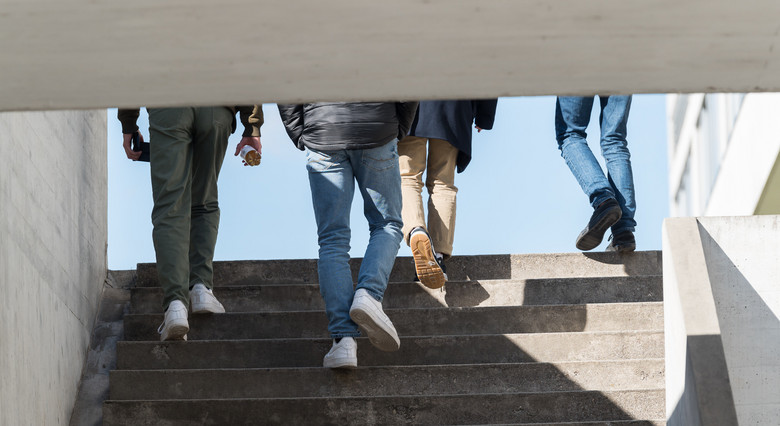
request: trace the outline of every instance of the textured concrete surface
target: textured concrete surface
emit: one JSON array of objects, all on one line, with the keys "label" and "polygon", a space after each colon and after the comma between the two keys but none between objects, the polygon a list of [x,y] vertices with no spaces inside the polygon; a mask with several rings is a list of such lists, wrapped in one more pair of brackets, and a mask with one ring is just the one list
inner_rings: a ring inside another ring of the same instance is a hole
[{"label": "textured concrete surface", "polygon": [[[189,0],[114,2],[88,0],[4,1],[0,18],[0,70],[0,109],[94,108],[112,106],[210,105],[327,100],[474,98],[519,95],[758,91],[780,90],[780,49],[774,48],[780,39],[776,19],[780,12],[780,4],[772,0],[754,0],[747,5],[731,0],[647,1],[593,0],[522,1],[508,0],[404,0],[368,3],[353,0],[289,2],[235,0],[228,2]],[[465,66],[464,58],[479,66]],[[106,64],[117,66],[106,73]]]},{"label": "textured concrete surface", "polygon": [[665,280],[667,376],[667,413],[670,425],[692,425],[771,424],[780,418],[780,389],[776,385],[780,375],[780,293],[776,279],[780,274],[780,216],[747,216],[667,219],[664,224]]},{"label": "textured concrete surface", "polygon": [[70,422],[70,426],[102,426],[102,402],[109,397],[109,371],[116,368],[116,342],[123,338],[124,330],[123,318],[129,309],[130,303],[130,293],[128,287],[134,279],[134,274],[129,274],[124,271],[110,271],[100,302],[100,310],[92,333],[87,359]]},{"label": "textured concrete surface", "polygon": [[407,395],[434,395],[469,394],[477,387],[481,393],[575,391],[584,389],[606,391],[638,389],[664,389],[664,364],[663,359],[561,363],[518,363],[462,365],[434,365],[366,368],[348,372],[318,368],[280,369],[145,370],[139,371],[120,370],[111,372],[111,399],[130,400],[157,399],[263,398]]},{"label": "textured concrete surface", "polygon": [[[106,166],[106,114],[105,110],[0,114],[0,198],[0,358],[0,425],[64,425],[69,421],[88,347],[102,286],[106,278],[107,207]],[[1,65],[3,86],[18,84],[5,71],[5,65]],[[27,69],[46,68],[50,74],[55,65],[36,67],[27,62]],[[6,10],[5,2],[1,13],[5,32]],[[3,48],[2,63],[6,62],[8,50]],[[1,44],[9,42],[4,35]]]},{"label": "textured concrete surface", "polygon": [[[574,304],[618,302],[649,302],[662,300],[662,276],[648,276],[644,277],[623,277],[505,280],[450,281],[441,289],[429,289],[419,283],[399,282],[389,284],[383,300],[383,308],[390,309],[403,307],[416,308],[533,305]],[[324,305],[317,284],[285,284],[279,285],[237,286],[219,287],[214,293],[228,312],[289,311],[324,310]],[[162,292],[161,288],[137,287],[132,290],[133,313],[162,313]]]},{"label": "textured concrete surface", "polygon": [[208,418],[213,424],[254,425],[260,419],[269,424],[411,424],[480,424],[488,420],[504,423],[536,421],[541,422],[561,422],[574,417],[584,420],[627,420],[641,418],[657,419],[662,416],[663,391],[637,391],[518,393],[434,396],[423,396],[370,398],[365,397],[331,398],[263,399],[158,401],[107,402],[104,408],[105,418],[109,425],[151,425],[172,424],[185,411],[194,419]]},{"label": "textured concrete surface", "polygon": [[[478,334],[540,333],[586,331],[586,332],[628,330],[657,331],[663,329],[663,304],[659,302],[625,304],[617,303],[582,305],[517,306],[468,308],[394,309],[385,310],[400,336],[414,336]],[[216,339],[267,339],[328,337],[325,312],[303,311],[299,312],[229,313],[214,315],[194,315],[189,318],[190,329],[188,336],[189,341]],[[125,339],[131,341],[160,339],[156,329],[163,319],[163,315],[141,314],[125,315]]]},{"label": "textured concrete surface", "polygon": [[769,424],[780,419],[780,352],[780,288],[777,281],[780,276],[780,216],[752,216],[754,217],[698,218],[707,271],[711,285],[721,331],[722,341],[737,417],[740,424]]},{"label": "textured concrete surface", "polygon": [[662,420],[657,420],[653,421],[649,420],[626,420],[624,421],[594,422],[586,422],[542,423],[514,423],[515,426],[531,426],[529,425],[538,426],[665,426],[666,422]]},{"label": "textured concrete surface", "polygon": [[[662,275],[662,255],[658,250],[625,254],[611,252],[541,254],[454,256],[447,261],[447,275],[453,281],[471,280],[567,278]],[[214,262],[215,287],[225,286],[292,283],[317,283],[317,262],[310,260],[245,261]],[[407,257],[398,257],[390,276],[390,282],[409,281],[414,277],[413,259]],[[151,263],[138,264],[138,286],[158,287],[155,265]],[[353,279],[357,279],[361,258],[352,258],[351,264]]]},{"label": "textured concrete surface", "polygon": [[665,344],[667,377],[666,396],[666,413],[668,424],[673,426],[726,425],[737,424],[731,396],[727,370],[721,344],[710,345],[708,349],[695,344],[697,339],[720,340],[720,331],[707,270],[696,218],[669,218],[663,223],[664,267]]},{"label": "textured concrete surface", "polygon": [[[538,361],[551,362],[592,361],[623,359],[664,358],[663,332],[625,332],[519,334],[401,337],[400,351],[390,353],[377,350],[364,338],[357,339],[360,366],[495,363],[517,363]],[[152,369],[266,368],[315,367],[322,366],[322,355],[328,351],[332,343],[329,338],[315,339],[236,340],[230,341],[219,340],[182,342],[118,342],[117,347],[117,368],[125,370]]]},{"label": "textured concrete surface", "polygon": [[153,263],[141,265],[130,289],[133,314],[124,316],[124,340],[117,343],[116,369],[110,373],[110,399],[103,404],[104,425],[124,424],[346,424],[511,424],[536,423],[655,425],[662,424],[665,382],[662,286],[658,251],[622,256],[612,254],[574,254],[460,257],[451,262],[462,279],[449,282],[443,291],[432,291],[408,280],[412,273],[410,259],[400,259],[383,303],[400,336],[402,345],[397,352],[380,352],[365,337],[357,338],[359,369],[348,371],[322,369],[322,356],[331,346],[316,280],[316,261],[222,262],[215,266],[216,294],[230,310],[224,315],[190,315],[188,341],[160,342],[156,330],[162,319]]}]

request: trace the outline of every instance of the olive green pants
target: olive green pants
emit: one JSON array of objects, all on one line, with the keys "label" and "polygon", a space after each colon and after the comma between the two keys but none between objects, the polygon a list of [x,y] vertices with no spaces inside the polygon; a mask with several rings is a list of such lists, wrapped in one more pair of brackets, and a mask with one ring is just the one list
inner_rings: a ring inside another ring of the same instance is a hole
[{"label": "olive green pants", "polygon": [[226,153],[228,138],[232,130],[233,115],[229,109],[222,107],[203,107],[199,108],[161,108],[149,109],[150,136],[150,166],[154,205],[152,213],[153,237],[159,281],[164,293],[163,308],[167,308],[172,301],[178,299],[189,307],[189,288],[196,282],[202,282],[208,289],[213,287],[213,257],[218,231],[220,212],[218,202],[217,180]]}]

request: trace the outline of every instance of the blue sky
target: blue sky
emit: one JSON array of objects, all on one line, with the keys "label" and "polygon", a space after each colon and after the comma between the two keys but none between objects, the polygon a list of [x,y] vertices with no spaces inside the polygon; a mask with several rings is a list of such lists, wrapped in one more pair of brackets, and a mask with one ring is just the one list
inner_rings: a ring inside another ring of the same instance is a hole
[{"label": "blue sky", "polygon": [[[474,134],[473,159],[466,171],[456,176],[458,191],[454,255],[576,252],[575,239],[587,222],[592,211],[587,199],[560,156],[554,134],[554,97],[500,98],[494,129]],[[259,167],[243,167],[239,158],[232,156],[241,131],[232,136],[219,181],[221,222],[215,260],[246,260],[317,258],[317,237],[303,152],[295,148],[284,131],[275,104],[264,105],[265,123],[262,128],[263,160]],[[121,127],[112,108],[108,113],[108,265],[111,270],[134,269],[138,262],[155,262],[151,220],[152,198],[148,163],[137,163],[126,159],[122,146]],[[663,95],[636,95],[633,100],[628,126],[628,138],[632,159],[637,199],[637,250],[661,250],[661,223],[668,214],[665,99]],[[369,236],[360,202],[352,202],[352,257],[362,257]],[[591,148],[598,153],[598,109],[594,107],[588,138]],[[138,124],[145,138],[149,137],[147,115],[143,110]],[[409,250],[403,242],[398,255],[410,256]],[[604,250],[606,240],[593,251]]]}]

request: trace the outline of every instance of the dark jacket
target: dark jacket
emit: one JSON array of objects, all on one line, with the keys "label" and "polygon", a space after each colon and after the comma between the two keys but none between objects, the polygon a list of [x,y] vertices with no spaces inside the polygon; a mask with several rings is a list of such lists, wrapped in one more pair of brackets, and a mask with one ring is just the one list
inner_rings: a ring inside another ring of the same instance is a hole
[{"label": "dark jacket", "polygon": [[[240,117],[244,130],[241,136],[248,137],[261,137],[260,130],[264,120],[261,104],[249,106],[225,106],[234,114],[231,133],[236,131],[237,124],[235,118],[236,110],[240,113]],[[125,134],[131,134],[139,129],[136,123],[140,113],[140,109],[118,109],[117,116],[122,125],[122,132]]]},{"label": "dark jacket", "polygon": [[364,149],[381,146],[397,138],[402,138],[408,133],[418,102],[367,102],[365,103],[321,103],[278,105],[282,120],[289,136],[295,145],[302,150],[308,148],[318,150]]},{"label": "dark jacket", "polygon": [[463,172],[471,160],[472,132],[472,123],[481,128],[487,130],[492,129],[494,121],[497,103],[497,99],[489,100],[420,101],[418,112],[408,135],[431,139],[439,139],[447,141],[459,150],[457,161],[457,173]]}]

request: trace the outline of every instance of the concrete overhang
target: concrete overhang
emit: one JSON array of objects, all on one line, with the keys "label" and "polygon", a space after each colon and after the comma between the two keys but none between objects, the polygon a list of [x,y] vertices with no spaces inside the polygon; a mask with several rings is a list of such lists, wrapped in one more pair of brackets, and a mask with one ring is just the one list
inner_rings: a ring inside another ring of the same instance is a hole
[{"label": "concrete overhang", "polygon": [[0,0],[0,110],[13,110],[256,103],[325,100],[372,100],[466,98],[524,95],[742,91],[780,91],[780,1],[774,0],[402,0],[375,2],[363,0],[299,1],[230,0]]}]

